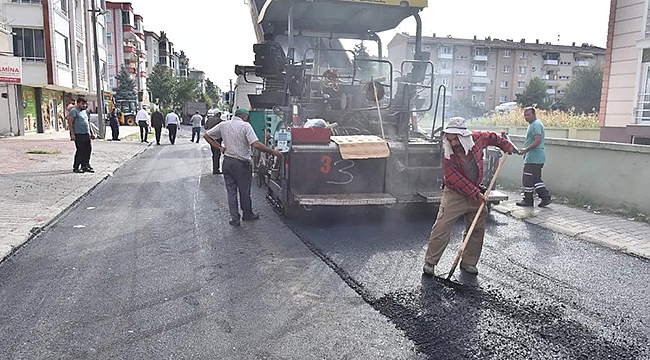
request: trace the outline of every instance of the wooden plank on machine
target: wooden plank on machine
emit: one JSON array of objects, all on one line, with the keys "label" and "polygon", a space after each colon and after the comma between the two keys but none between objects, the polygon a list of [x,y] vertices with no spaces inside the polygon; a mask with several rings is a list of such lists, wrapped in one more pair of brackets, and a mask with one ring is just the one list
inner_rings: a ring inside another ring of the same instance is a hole
[{"label": "wooden plank on machine", "polygon": [[342,159],[350,160],[355,159],[385,158],[389,157],[390,153],[387,142],[379,137],[372,135],[353,135],[349,136],[332,136],[331,140],[335,142],[338,146]]}]

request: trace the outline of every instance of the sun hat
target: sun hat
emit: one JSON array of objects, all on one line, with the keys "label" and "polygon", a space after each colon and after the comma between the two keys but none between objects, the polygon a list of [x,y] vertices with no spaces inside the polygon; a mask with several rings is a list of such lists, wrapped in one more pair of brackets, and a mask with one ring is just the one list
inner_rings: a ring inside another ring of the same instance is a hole
[{"label": "sun hat", "polygon": [[443,131],[444,133],[455,134],[462,136],[471,136],[472,132],[467,128],[467,122],[465,118],[459,117],[450,118]]}]

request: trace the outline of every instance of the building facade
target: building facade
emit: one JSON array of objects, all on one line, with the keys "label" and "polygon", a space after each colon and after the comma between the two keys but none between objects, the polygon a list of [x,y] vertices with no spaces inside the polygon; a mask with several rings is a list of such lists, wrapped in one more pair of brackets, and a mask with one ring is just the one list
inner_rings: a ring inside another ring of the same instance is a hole
[{"label": "building facade", "polygon": [[[31,132],[67,131],[66,113],[66,105],[78,96],[88,97],[90,110],[96,111],[98,104],[106,99],[96,99],[97,87],[95,76],[92,22],[91,14],[87,10],[91,8],[91,0],[0,0],[3,17],[12,21],[7,27],[12,33],[12,39],[10,53],[22,60],[22,82],[18,89],[19,116],[23,119],[20,127],[12,132],[16,135],[21,135]],[[104,75],[107,67],[105,27],[104,16],[98,16],[97,21],[100,73]],[[105,76],[102,76],[100,82],[102,89],[109,89]],[[104,0],[97,0],[98,10],[103,12],[105,5]]]},{"label": "building facade", "polygon": [[189,77],[193,79],[197,82],[199,90],[200,90],[202,94],[205,94],[206,86],[206,77],[204,72],[200,70],[192,68],[191,67],[188,71]]},{"label": "building facade", "polygon": [[[483,40],[475,39],[460,39],[448,37],[438,37],[422,37],[422,50],[430,53],[435,67],[435,87],[444,84],[447,88],[447,106],[451,101],[469,97],[489,110],[502,103],[515,101],[516,94],[523,92],[528,82],[535,77],[543,79],[548,85],[547,94],[553,97],[562,95],[564,89],[571,79],[575,69],[585,66],[603,64],[605,59],[605,49],[585,44],[578,46],[564,46],[547,43],[527,43],[524,38],[520,42],[487,38]],[[412,59],[415,52],[415,37],[407,34],[398,34],[388,43],[388,57],[396,70],[402,62],[407,59]]]},{"label": "building facade", "polygon": [[607,44],[607,59],[605,67],[600,117],[601,133],[600,141],[606,141],[650,145],[650,0],[611,0]]},{"label": "building facade", "polygon": [[111,2],[107,2],[106,6],[110,12],[107,16],[107,35],[109,40],[108,51],[109,65],[110,88],[114,89],[118,87],[117,76],[123,66],[136,84],[136,90],[142,103],[148,104],[149,100],[146,83],[147,75],[147,57],[144,26],[142,16],[135,14],[131,3]]}]

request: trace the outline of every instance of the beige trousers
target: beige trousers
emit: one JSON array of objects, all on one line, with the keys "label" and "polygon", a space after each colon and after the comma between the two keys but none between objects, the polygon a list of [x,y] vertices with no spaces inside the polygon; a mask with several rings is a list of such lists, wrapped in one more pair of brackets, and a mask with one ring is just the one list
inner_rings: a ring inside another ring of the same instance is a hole
[{"label": "beige trousers", "polygon": [[[437,217],[430,235],[428,248],[426,254],[425,261],[436,266],[442,255],[450,240],[450,235],[453,227],[456,222],[461,216],[465,216],[465,228],[464,235],[467,233],[479,208],[479,201],[475,198],[469,198],[450,189],[444,189],[442,198]],[[461,260],[462,264],[471,265],[477,265],[481,253],[487,217],[487,212],[485,208],[481,213]]]}]

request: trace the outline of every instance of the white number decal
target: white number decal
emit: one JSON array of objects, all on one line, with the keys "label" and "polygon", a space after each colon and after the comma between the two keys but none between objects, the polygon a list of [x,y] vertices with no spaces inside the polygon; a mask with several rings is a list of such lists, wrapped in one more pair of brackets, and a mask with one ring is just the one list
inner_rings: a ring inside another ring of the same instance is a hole
[{"label": "white number decal", "polygon": [[354,161],[350,160],[346,160],[340,159],[342,160],[339,160],[334,163],[334,167],[336,167],[339,163],[348,161],[351,164],[338,170],[338,172],[347,175],[348,178],[349,176],[349,180],[345,181],[327,181],[327,184],[341,185],[345,185],[351,183],[354,179],[353,175],[349,172],[345,171],[351,168],[355,165]]}]

